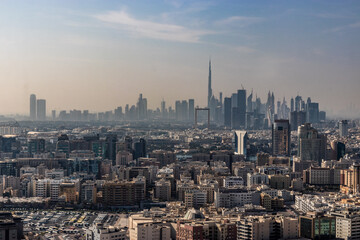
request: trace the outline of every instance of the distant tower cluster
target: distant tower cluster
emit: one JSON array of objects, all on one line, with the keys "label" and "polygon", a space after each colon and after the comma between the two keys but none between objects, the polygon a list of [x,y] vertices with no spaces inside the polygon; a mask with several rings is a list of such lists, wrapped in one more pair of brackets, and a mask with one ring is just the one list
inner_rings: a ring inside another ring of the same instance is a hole
[{"label": "distant tower cluster", "polygon": [[223,113],[222,106],[223,108],[222,97],[222,92],[219,93],[219,99],[214,96],[212,89],[212,77],[211,60],[209,60],[209,66],[208,85],[208,91],[207,106],[210,110],[210,114],[211,120],[215,122],[216,123],[222,123],[223,121]]},{"label": "distant tower cluster", "polygon": [[46,100],[44,99],[36,99],[36,95],[35,94],[31,94],[30,97],[30,120],[34,121],[36,120],[41,121],[45,121],[46,119]]}]

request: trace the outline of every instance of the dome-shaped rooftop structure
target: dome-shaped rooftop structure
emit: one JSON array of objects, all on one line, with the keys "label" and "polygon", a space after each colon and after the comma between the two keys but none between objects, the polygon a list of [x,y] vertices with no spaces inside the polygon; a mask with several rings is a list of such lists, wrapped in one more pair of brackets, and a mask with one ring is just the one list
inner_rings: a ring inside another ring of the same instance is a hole
[{"label": "dome-shaped rooftop structure", "polygon": [[189,209],[186,214],[185,213],[184,219],[189,220],[199,219],[203,219],[205,218],[203,214],[198,210],[196,210],[192,208],[193,209]]}]

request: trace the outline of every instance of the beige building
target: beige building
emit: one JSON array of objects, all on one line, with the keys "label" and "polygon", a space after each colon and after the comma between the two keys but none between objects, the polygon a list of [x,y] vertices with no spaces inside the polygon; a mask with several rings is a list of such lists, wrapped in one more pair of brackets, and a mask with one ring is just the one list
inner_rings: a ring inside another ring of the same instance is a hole
[{"label": "beige building", "polygon": [[282,175],[278,174],[280,175],[273,175],[269,176],[269,183],[271,188],[278,189],[284,189],[289,190],[290,188],[290,176],[288,175]]},{"label": "beige building", "polygon": [[190,190],[185,192],[185,207],[190,208],[199,208],[203,206],[207,203],[207,193],[208,192],[195,189],[194,190]]},{"label": "beige building", "polygon": [[298,227],[298,220],[297,218],[293,218],[287,217],[282,216],[279,220],[280,221],[281,231],[281,235],[282,239],[297,239],[298,237],[299,228]]},{"label": "beige building", "polygon": [[161,179],[155,183],[155,186],[154,197],[160,201],[170,201],[171,197],[171,182],[164,179]]},{"label": "beige building", "polygon": [[133,154],[129,153],[131,152],[123,151],[119,151],[118,153],[117,151],[116,158],[116,165],[120,165],[125,166],[130,163],[133,159]]},{"label": "beige building", "polygon": [[129,217],[129,228],[130,240],[170,240],[171,238],[171,232],[170,225],[169,227],[166,223],[158,222],[154,221],[152,218],[148,218],[141,216],[137,215],[133,215]]},{"label": "beige building", "polygon": [[311,167],[308,169],[303,171],[303,179],[305,183],[313,185],[340,185],[340,169],[332,168]]},{"label": "beige building", "polygon": [[252,216],[240,217],[237,223],[237,240],[259,240],[282,239],[298,239],[298,218],[283,217],[285,216],[278,217],[265,215],[266,216]]}]

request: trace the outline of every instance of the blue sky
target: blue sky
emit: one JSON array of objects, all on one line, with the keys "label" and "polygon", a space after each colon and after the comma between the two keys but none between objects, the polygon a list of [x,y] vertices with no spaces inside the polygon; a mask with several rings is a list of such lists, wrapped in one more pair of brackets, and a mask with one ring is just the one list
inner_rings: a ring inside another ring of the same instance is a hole
[{"label": "blue sky", "polygon": [[196,105],[204,105],[207,97],[207,65],[210,55],[213,63],[213,90],[216,95],[221,91],[228,96],[242,85],[249,90],[253,89],[264,101],[268,90],[274,91],[276,100],[286,97],[287,101],[298,93],[306,98],[309,96],[333,116],[357,117],[360,110],[360,46],[360,1],[138,1],[102,1],[98,0],[76,1],[0,1],[0,76],[3,92],[0,97],[0,113],[28,113],[29,94],[34,93],[39,97],[47,99],[48,110],[88,109],[92,111],[109,110],[127,103],[134,104],[139,93],[143,93],[152,108],[159,106],[163,97],[170,106],[178,99],[196,98]]}]

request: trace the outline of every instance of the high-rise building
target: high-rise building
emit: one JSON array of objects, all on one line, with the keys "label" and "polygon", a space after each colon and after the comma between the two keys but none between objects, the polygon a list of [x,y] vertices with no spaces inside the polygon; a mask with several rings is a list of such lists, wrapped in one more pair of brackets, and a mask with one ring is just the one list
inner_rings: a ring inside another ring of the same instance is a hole
[{"label": "high-rise building", "polygon": [[317,161],[320,166],[322,159],[326,159],[327,140],[327,136],[324,134],[319,134],[315,128],[311,127],[311,123],[306,123],[303,125],[298,127],[298,156],[300,159],[300,161],[307,160]]},{"label": "high-rise building", "polygon": [[331,147],[331,154],[330,159],[333,160],[338,160],[343,157],[344,157],[345,153],[345,144],[341,142],[336,141],[332,141],[330,145]]},{"label": "high-rise building", "polygon": [[38,99],[37,102],[36,108],[37,112],[37,120],[41,121],[45,121],[46,119],[46,100],[42,99]]},{"label": "high-rise building", "polygon": [[212,92],[211,79],[212,81],[211,76],[211,60],[209,60],[209,68],[208,83],[208,102],[207,100],[208,105],[206,105],[210,108],[211,103],[211,99],[213,95]]},{"label": "high-rise building", "polygon": [[302,100],[301,96],[296,96],[295,99],[295,110],[296,112],[301,111],[301,104]]},{"label": "high-rise building", "polygon": [[171,183],[170,181],[163,179],[161,179],[155,183],[154,196],[156,198],[160,200],[161,201],[170,201],[171,199]]},{"label": "high-rise building", "polygon": [[106,158],[110,160],[112,160],[113,164],[117,163],[116,162],[116,153],[117,135],[115,134],[108,134],[106,137]]},{"label": "high-rise building", "polygon": [[28,152],[31,154],[37,153],[41,153],[45,152],[45,140],[43,139],[30,139],[28,142]]},{"label": "high-rise building", "polygon": [[244,155],[246,156],[247,151],[246,150],[247,144],[247,140],[248,136],[246,131],[235,131],[234,134],[234,140],[235,154]]},{"label": "high-rise building", "polygon": [[234,108],[238,106],[237,104],[238,102],[237,93],[233,93],[231,96],[231,102],[232,108]]},{"label": "high-rise building", "polygon": [[231,127],[231,113],[232,109],[231,98],[225,98],[224,101],[224,126],[227,127]]},{"label": "high-rise building", "polygon": [[340,137],[346,137],[348,134],[348,121],[346,120],[341,120],[339,123],[339,131]]},{"label": "high-rise building", "polygon": [[360,193],[360,165],[358,164],[354,164],[353,167],[353,192],[356,193]]},{"label": "high-rise building", "polygon": [[184,99],[181,103],[181,119],[185,121],[187,121],[189,119],[188,114],[189,113],[188,108],[188,102],[185,100]]},{"label": "high-rise building", "polygon": [[318,123],[319,121],[319,104],[317,103],[312,102],[308,101],[306,109],[306,112],[307,122],[312,123]]},{"label": "high-rise building", "polygon": [[324,111],[320,111],[319,114],[319,121],[325,121],[326,119],[326,112]]},{"label": "high-rise building", "polygon": [[239,122],[241,127],[244,128],[245,128],[246,124],[246,90],[242,89],[237,91],[237,105],[239,113]]},{"label": "high-rise building", "polygon": [[336,217],[336,239],[360,239],[360,213],[358,209],[347,208],[349,209],[335,211],[330,213],[332,217],[333,216]]},{"label": "high-rise building", "polygon": [[189,121],[193,122],[194,120],[195,108],[194,99],[189,99],[188,102],[188,111]]},{"label": "high-rise building", "polygon": [[306,112],[300,111],[294,111],[290,113],[290,122],[291,130],[297,130],[299,126],[300,126],[306,122]]},{"label": "high-rise building", "polygon": [[134,159],[138,159],[140,157],[146,157],[146,140],[142,138],[139,141],[134,144]]},{"label": "high-rise building", "polygon": [[129,164],[133,159],[133,154],[129,152],[125,151],[119,151],[118,153],[117,151],[116,158],[116,165],[120,165],[125,166]]},{"label": "high-rise building", "polygon": [[175,103],[175,107],[176,119],[177,121],[181,120],[181,107],[182,109],[181,101],[177,100]]},{"label": "high-rise building", "polygon": [[231,116],[231,128],[234,129],[239,129],[241,128],[240,121],[240,112],[238,107],[232,107]]},{"label": "high-rise building", "polygon": [[53,121],[56,120],[56,110],[52,110],[52,119]]},{"label": "high-rise building", "polygon": [[161,102],[161,110],[162,118],[165,119],[166,119],[167,116],[166,103],[163,99]]},{"label": "high-rise building", "polygon": [[336,231],[336,218],[333,216],[327,215],[320,213],[311,212],[304,216],[300,216],[299,219],[299,232],[300,237],[310,239],[335,239]]},{"label": "high-rise building", "polygon": [[145,199],[145,181],[138,179],[132,181],[114,182],[106,182],[103,186],[103,204],[107,206],[133,206],[138,204]]},{"label": "high-rise building", "polygon": [[272,128],[272,141],[273,155],[281,155],[290,156],[290,131],[291,133],[290,127],[289,120],[275,120],[275,121]]},{"label": "high-rise building", "polygon": [[36,120],[36,96],[35,94],[31,94],[30,97],[30,120],[34,120],[32,121]]}]

